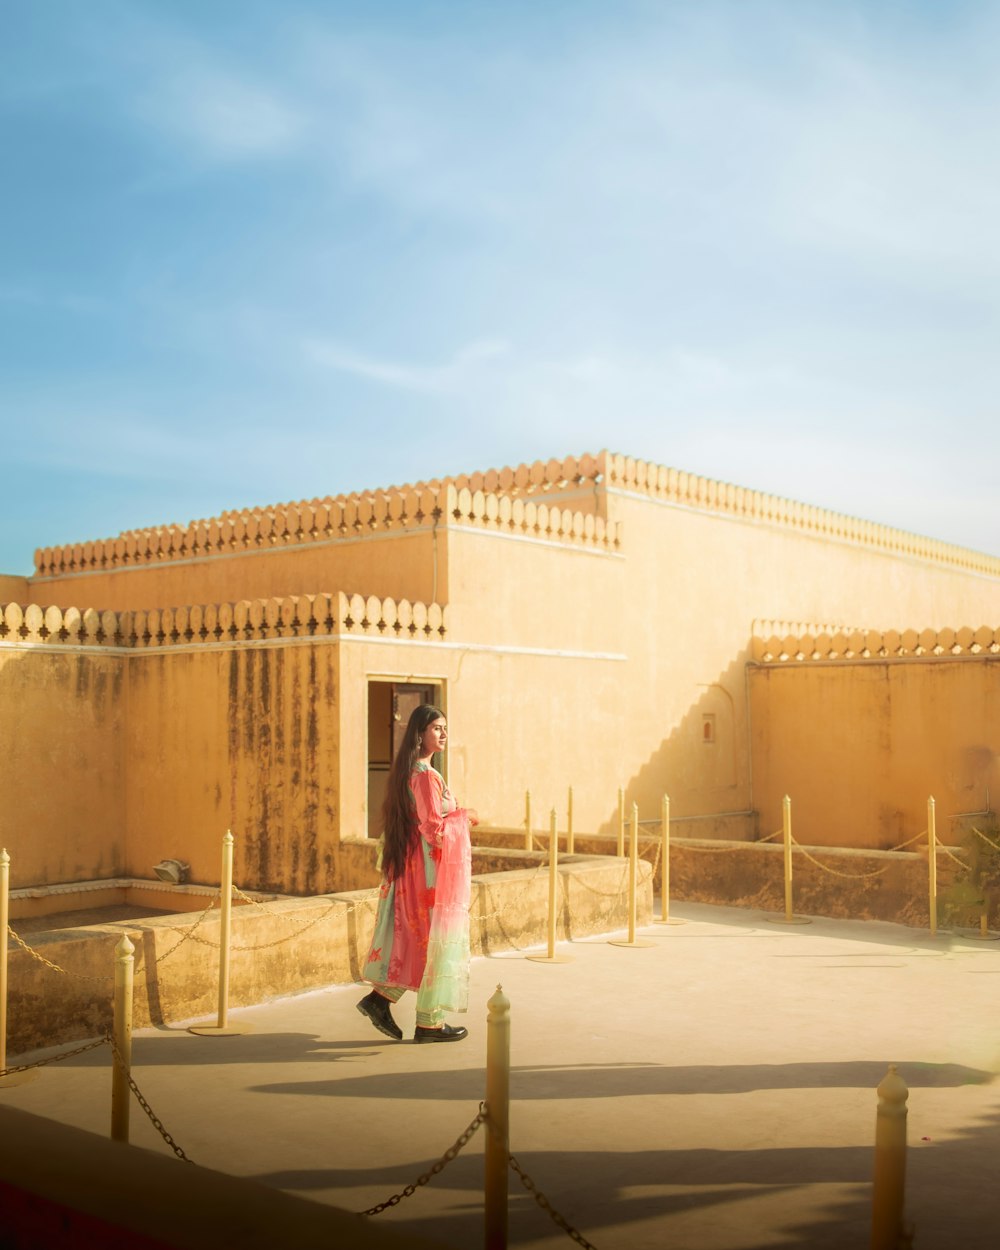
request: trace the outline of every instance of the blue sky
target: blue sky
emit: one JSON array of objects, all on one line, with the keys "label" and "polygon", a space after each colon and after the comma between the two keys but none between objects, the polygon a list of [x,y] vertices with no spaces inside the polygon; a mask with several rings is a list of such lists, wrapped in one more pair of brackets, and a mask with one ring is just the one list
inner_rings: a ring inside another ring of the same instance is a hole
[{"label": "blue sky", "polygon": [[595,3],[581,0],[500,3],[0,0],[0,410],[2,414],[0,572],[29,573],[35,546],[109,536],[125,529],[213,515],[224,510],[608,448],[1000,554],[1000,428],[997,336],[1000,283],[1000,3],[822,2]]}]

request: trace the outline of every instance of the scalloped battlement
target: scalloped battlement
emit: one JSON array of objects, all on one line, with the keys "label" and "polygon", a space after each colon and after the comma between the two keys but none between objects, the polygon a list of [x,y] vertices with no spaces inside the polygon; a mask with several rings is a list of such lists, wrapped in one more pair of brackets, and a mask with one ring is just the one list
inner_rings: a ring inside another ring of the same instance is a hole
[{"label": "scalloped battlement", "polygon": [[340,592],[173,608],[117,612],[51,606],[0,604],[0,642],[141,648],[329,635],[361,635],[417,641],[445,639],[448,629],[447,609],[440,605]]},{"label": "scalloped battlement", "polygon": [[606,486],[640,493],[691,507],[741,516],[801,530],[815,536],[886,550],[892,554],[952,565],[970,571],[1000,578],[1000,558],[810,505],[617,454],[603,453]]},{"label": "scalloped battlement", "polygon": [[[42,549],[35,552],[36,577],[134,567],[187,559],[432,528],[443,520],[447,524],[462,525],[614,551],[621,545],[620,526],[599,516],[508,494],[492,493],[470,483],[489,475],[472,475],[467,486],[450,482],[279,507],[272,510],[233,514],[180,526],[126,532],[116,538]],[[558,475],[579,461],[552,462],[552,482],[543,472],[538,491],[558,484]]]},{"label": "scalloped battlement", "polygon": [[762,664],[777,664],[843,660],[930,659],[945,657],[1000,656],[1000,629],[987,626],[920,630],[872,630],[824,626],[807,626],[802,624],[776,621],[755,621],[751,650],[752,660]]}]

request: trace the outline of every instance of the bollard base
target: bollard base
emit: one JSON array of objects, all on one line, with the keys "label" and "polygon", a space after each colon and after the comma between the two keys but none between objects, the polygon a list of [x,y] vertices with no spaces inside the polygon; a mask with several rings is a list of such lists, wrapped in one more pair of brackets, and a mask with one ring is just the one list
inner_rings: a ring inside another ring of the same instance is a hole
[{"label": "bollard base", "polygon": [[798,925],[802,925],[811,923],[811,919],[806,917],[794,916],[788,917],[783,915],[781,916],[767,916],[766,919],[768,923]]},{"label": "bollard base", "polygon": [[530,961],[554,964],[559,964],[573,962],[573,956],[556,954],[550,955],[530,954],[525,957]]},{"label": "bollard base", "polygon": [[223,1026],[217,1025],[205,1025],[189,1026],[187,1031],[192,1034],[204,1036],[236,1036],[253,1032],[252,1026],[245,1024],[228,1024]]},{"label": "bollard base", "polygon": [[31,1069],[21,1072],[12,1072],[0,1077],[0,1090],[24,1084],[36,1079],[39,1074],[38,1069]]},{"label": "bollard base", "polygon": [[667,918],[654,918],[653,925],[672,926],[684,925],[686,921],[669,917]]},{"label": "bollard base", "polygon": [[637,938],[633,940],[623,939],[610,939],[608,944],[621,947],[634,948],[647,948],[655,946],[655,943],[647,939]]}]

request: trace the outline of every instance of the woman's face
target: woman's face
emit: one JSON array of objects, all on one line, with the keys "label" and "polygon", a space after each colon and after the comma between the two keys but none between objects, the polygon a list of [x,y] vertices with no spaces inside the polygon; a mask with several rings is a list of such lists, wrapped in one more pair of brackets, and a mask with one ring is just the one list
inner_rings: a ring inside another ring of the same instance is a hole
[{"label": "woman's face", "polygon": [[423,733],[420,740],[420,753],[423,758],[444,750],[447,739],[447,726],[446,721],[443,717],[439,717],[430,723]]}]

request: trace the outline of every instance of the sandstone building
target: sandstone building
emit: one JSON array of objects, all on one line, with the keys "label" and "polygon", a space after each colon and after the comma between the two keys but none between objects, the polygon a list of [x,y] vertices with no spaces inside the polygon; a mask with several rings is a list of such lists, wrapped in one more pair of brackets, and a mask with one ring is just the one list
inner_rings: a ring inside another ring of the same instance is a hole
[{"label": "sandstone building", "polygon": [[633,459],[604,452],[408,486],[223,514],[216,518],[39,551],[31,578],[0,577],[0,794],[15,886],[148,873],[166,855],[190,862],[193,880],[217,880],[218,835],[228,826],[237,834],[238,877],[258,887],[302,893],[335,889],[342,846],[371,834],[397,727],[417,699],[440,701],[452,725],[449,782],[491,825],[517,826],[529,786],[542,824],[572,784],[577,829],[611,829],[620,785],[650,820],[668,791],[678,832],[748,839],[779,826],[781,794],[794,794],[799,827],[812,843],[889,847],[902,829],[919,830],[925,796],[935,792],[945,813],[988,809],[1000,790],[1000,559]]}]

